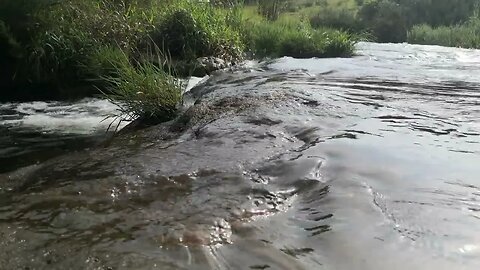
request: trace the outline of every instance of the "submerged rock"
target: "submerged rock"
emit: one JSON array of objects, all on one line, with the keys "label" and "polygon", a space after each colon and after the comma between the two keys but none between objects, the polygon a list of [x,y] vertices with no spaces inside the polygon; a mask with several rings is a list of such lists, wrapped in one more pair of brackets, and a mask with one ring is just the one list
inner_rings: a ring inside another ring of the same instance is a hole
[{"label": "submerged rock", "polygon": [[200,57],[193,61],[173,61],[172,65],[175,70],[179,75],[184,76],[190,76],[203,77],[211,74],[215,71],[225,69],[233,66],[235,62],[229,61],[218,57],[210,56],[208,57]]},{"label": "submerged rock", "polygon": [[214,57],[202,57],[197,59],[198,62],[201,68],[205,69],[206,74],[209,74],[214,71],[227,68],[230,64],[228,63],[224,60],[220,58]]},{"label": "submerged rock", "polygon": [[[259,218],[272,216],[289,210],[299,194],[323,189],[320,179],[306,183],[309,189],[298,183],[305,177],[301,172],[287,179],[277,176],[275,171],[300,166],[297,160],[288,161],[292,156],[289,152],[306,145],[295,135],[303,130],[295,115],[310,113],[311,107],[304,105],[304,99],[280,88],[282,81],[262,86],[267,77],[260,71],[238,75],[230,72],[215,75],[205,83],[191,90],[186,97],[193,105],[174,121],[121,134],[102,147],[70,154],[0,179],[0,184],[10,188],[0,191],[0,219],[4,225],[0,226],[0,246],[7,256],[0,256],[0,264],[7,268],[46,267],[50,269],[94,269],[110,267],[118,269],[152,269],[155,265],[175,269],[190,268],[201,269],[223,268],[229,265],[238,266],[243,263],[230,256],[240,251],[242,258],[251,257],[253,266],[268,264],[283,269],[301,269],[300,264],[273,245],[266,243],[258,228],[239,229]],[[319,165],[315,158],[305,158],[310,166],[314,168]],[[230,259],[222,261],[213,252],[224,252]]]}]

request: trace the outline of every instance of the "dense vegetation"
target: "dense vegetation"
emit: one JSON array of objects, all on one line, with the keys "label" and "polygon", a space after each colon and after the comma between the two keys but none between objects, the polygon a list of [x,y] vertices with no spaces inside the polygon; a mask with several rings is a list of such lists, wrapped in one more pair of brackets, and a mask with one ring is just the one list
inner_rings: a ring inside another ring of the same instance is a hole
[{"label": "dense vegetation", "polygon": [[[418,25],[423,25],[424,32],[429,27],[433,28],[440,27],[441,29],[452,28],[456,28],[460,24],[467,24],[475,14],[474,12],[477,7],[478,0],[437,0],[433,1],[429,0],[379,0],[366,3],[359,9],[359,15],[360,21],[372,31],[379,41],[394,42],[402,42],[407,41],[407,35],[415,36],[415,39],[409,38],[408,42],[414,42],[418,39],[422,40],[427,44],[438,44],[454,46],[461,45],[467,45],[469,42],[453,43],[438,42],[439,40],[429,38],[437,35],[419,31]],[[480,44],[468,45],[468,47],[478,47]],[[462,39],[469,39],[469,35],[464,35]],[[427,35],[419,37],[422,33]],[[450,38],[445,35],[444,38]]]},{"label": "dense vegetation", "polygon": [[426,24],[418,25],[414,26],[410,31],[408,37],[408,42],[416,44],[432,44],[444,46],[471,48],[480,48],[480,18],[476,17],[472,17],[469,21],[460,25],[432,27]]},{"label": "dense vegetation", "polygon": [[221,59],[226,66],[240,61],[247,55],[259,58],[287,56],[298,57],[345,57],[353,55],[355,42],[361,37],[380,42],[404,42],[480,48],[480,20],[476,14],[478,0],[214,0],[209,1],[187,0],[2,0],[0,6],[0,100],[84,97],[102,91],[113,101],[123,106],[122,110],[133,118],[142,118],[152,122],[167,120],[175,116],[182,98],[182,85],[177,77],[210,72],[199,59],[206,58]]},{"label": "dense vegetation", "polygon": [[304,0],[296,1],[292,0],[288,3],[297,3],[295,12],[291,12],[291,4],[285,4],[284,12],[290,16],[308,17],[313,27],[328,27],[342,30],[352,33],[367,36],[373,41],[384,42],[410,42],[415,43],[480,48],[477,20],[478,22],[478,11],[480,3],[478,0],[356,0]]},{"label": "dense vegetation", "polygon": [[256,12],[249,17],[237,0],[214,0],[210,1],[184,0],[1,0],[0,8],[0,100],[25,99],[75,98],[102,92],[113,101],[122,106],[123,112],[134,118],[142,118],[152,122],[167,120],[174,117],[182,98],[182,86],[178,78],[194,73],[209,72],[198,59],[221,59],[225,67],[240,60],[247,54],[257,57],[274,57],[286,55],[298,57],[325,57],[348,56],[353,54],[354,42],[350,36],[342,31],[311,28],[308,22],[300,20],[282,21],[265,15],[272,10],[280,15],[280,8],[264,6],[264,18]]},{"label": "dense vegetation", "polygon": [[271,57],[290,56],[298,58],[323,57],[331,57],[342,56],[347,57],[353,55],[354,51],[355,38],[343,31],[326,28],[312,28],[308,21],[305,21],[298,18],[286,16],[280,16],[273,21],[269,21],[269,17],[257,16],[251,14],[244,17],[248,18],[244,22],[244,31],[243,33],[247,47],[258,57]]}]

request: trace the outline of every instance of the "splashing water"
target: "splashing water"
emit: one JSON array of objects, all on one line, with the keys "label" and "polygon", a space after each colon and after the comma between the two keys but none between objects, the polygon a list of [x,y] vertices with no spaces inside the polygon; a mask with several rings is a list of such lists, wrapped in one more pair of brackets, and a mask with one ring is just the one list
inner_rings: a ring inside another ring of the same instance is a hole
[{"label": "splashing water", "polygon": [[[480,108],[479,51],[416,45],[360,43],[357,57],[349,59],[300,59],[284,58],[249,66],[241,70],[216,74],[186,94],[192,105],[189,123],[170,123],[121,136],[106,145],[73,153],[18,170],[18,149],[28,151],[38,143],[38,136],[23,144],[5,143],[20,141],[18,134],[1,140],[3,148],[16,147],[11,153],[3,149],[2,164],[13,162],[0,176],[0,263],[6,269],[341,269],[478,269],[480,252]],[[99,120],[113,109],[103,100],[87,100],[74,104],[50,103],[2,104],[1,126],[9,130],[40,129],[53,142],[73,133],[89,137],[106,127]],[[42,117],[49,117],[49,121],[38,121]]]}]

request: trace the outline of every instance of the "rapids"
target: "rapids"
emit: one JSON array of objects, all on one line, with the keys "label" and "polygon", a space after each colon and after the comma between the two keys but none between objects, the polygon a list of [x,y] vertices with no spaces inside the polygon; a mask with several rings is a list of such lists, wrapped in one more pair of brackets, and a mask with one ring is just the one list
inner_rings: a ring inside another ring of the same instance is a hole
[{"label": "rapids", "polygon": [[376,269],[480,269],[480,69],[480,51],[419,45],[359,43],[356,57],[345,59],[303,59],[281,58],[215,74],[201,82],[186,93],[185,102],[190,107],[178,120],[111,138],[105,131],[109,123],[102,120],[117,109],[112,104],[100,99],[83,100],[75,103],[45,102],[0,104],[0,269]]}]

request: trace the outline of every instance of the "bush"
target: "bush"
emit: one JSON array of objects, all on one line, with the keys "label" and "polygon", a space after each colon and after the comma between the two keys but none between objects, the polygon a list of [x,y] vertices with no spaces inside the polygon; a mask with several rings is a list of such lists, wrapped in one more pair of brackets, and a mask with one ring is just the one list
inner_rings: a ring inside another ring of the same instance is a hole
[{"label": "bush", "polygon": [[[55,2],[48,0],[29,1],[21,0],[5,0],[0,6],[7,10],[1,10],[0,15],[6,18],[6,25],[10,27],[13,38],[19,41],[21,58],[16,59],[15,81],[11,83],[19,88],[41,85],[47,85],[53,95],[60,93],[66,97],[76,96],[74,89],[80,89],[79,85],[85,84],[86,75],[80,67],[86,65],[85,61],[93,50],[103,45],[112,45],[119,46],[126,50],[130,50],[137,40],[144,36],[148,25],[148,18],[144,12],[138,11],[134,12],[133,5],[136,5],[137,1],[109,0],[64,0],[60,2]],[[10,18],[16,16],[23,19],[19,24]],[[63,88],[67,91],[57,91]],[[82,95],[86,93],[82,90]]]},{"label": "bush", "polygon": [[40,7],[44,7],[50,2],[46,0],[31,1],[25,0],[5,0],[0,2],[0,82],[0,86],[2,90],[0,93],[0,98],[7,96],[15,96],[18,89],[12,90],[11,88],[15,86],[16,81],[21,81],[23,89],[28,78],[26,75],[30,72],[22,72],[21,68],[30,67],[27,63],[28,50],[24,45],[30,43],[35,24],[31,14]]},{"label": "bush", "polygon": [[354,12],[349,10],[343,9],[333,9],[327,8],[322,10],[316,14],[310,17],[310,24],[315,28],[327,27],[337,29],[343,30],[352,33],[356,33],[362,31],[362,25],[357,19]]},{"label": "bush", "polygon": [[[12,58],[17,58],[21,57],[21,49],[20,45],[15,38],[14,38],[6,24],[2,21],[0,19],[0,59],[4,60]],[[6,62],[1,62],[4,63]]]},{"label": "bush", "polygon": [[15,73],[17,60],[20,56],[18,51],[19,45],[16,41],[12,36],[9,30],[3,21],[0,21],[0,88],[4,89],[10,87],[9,83],[12,79]]},{"label": "bush", "polygon": [[473,17],[466,23],[462,25],[450,26],[442,26],[434,28],[428,25],[416,25],[408,32],[408,42],[415,44],[428,44],[445,46],[471,48],[480,48],[480,18]]},{"label": "bush", "polygon": [[323,40],[323,44],[322,46],[324,55],[327,56],[345,57],[349,57],[353,55],[355,50],[356,38],[345,32],[340,31],[336,30],[325,30],[324,32],[318,31],[316,33],[321,36],[317,38]]},{"label": "bush", "polygon": [[[118,100],[122,107],[133,118],[139,117],[153,121],[161,121],[172,118],[181,97],[179,83],[171,75],[169,67],[151,55],[152,50],[162,55],[169,55],[176,64],[190,67],[198,57],[213,56],[232,62],[241,58],[246,47],[261,57],[286,55],[300,57],[346,56],[352,54],[354,42],[345,33],[337,31],[313,30],[310,25],[288,17],[277,15],[283,10],[286,0],[270,0],[262,2],[266,16],[277,21],[270,22],[258,15],[257,10],[252,8],[256,21],[252,22],[244,21],[236,0],[216,0],[212,3],[194,0],[162,1],[152,0],[1,0],[0,5],[0,55],[2,90],[0,97],[19,92],[26,99],[34,97],[31,93],[47,93],[46,98],[69,98],[98,92],[93,85],[109,94],[109,98]],[[83,89],[95,90],[89,92]]]},{"label": "bush", "polygon": [[291,20],[292,21],[280,20],[274,23],[269,23],[264,21],[250,22],[245,28],[250,30],[247,34],[249,49],[259,57],[272,57],[289,56],[299,58],[324,57],[344,57],[353,55],[355,40],[345,32],[327,29],[312,29],[309,24],[303,22]]},{"label": "bush", "polygon": [[[64,97],[76,96],[74,89],[86,89],[78,85],[90,86],[93,73],[89,71],[90,55],[97,49],[103,46],[117,47],[130,57],[135,58],[142,54],[148,53],[153,46],[140,46],[151,41],[149,34],[160,36],[168,36],[168,41],[160,40],[159,43],[166,43],[167,49],[180,58],[194,58],[198,56],[216,56],[231,60],[240,58],[243,48],[238,28],[241,20],[236,9],[216,8],[207,3],[200,3],[188,0],[172,1],[128,0],[63,0],[59,2],[52,0],[5,0],[0,2],[0,45],[2,49],[0,60],[6,62],[2,69],[2,86],[9,85],[9,92],[16,92],[18,88],[34,87],[45,84],[54,97],[58,92]],[[15,51],[15,57],[9,54]],[[67,91],[57,91],[63,88]]]},{"label": "bush", "polygon": [[361,7],[358,13],[358,17],[363,26],[369,30],[376,38],[378,42],[402,42],[406,41],[407,35],[407,24],[401,6],[387,0],[377,0],[375,1],[367,2]]},{"label": "bush", "polygon": [[171,7],[167,12],[163,14],[164,18],[160,20],[149,34],[149,38],[153,43],[149,47],[157,47],[163,49],[165,53],[169,53],[172,58],[182,60],[191,60],[205,56],[214,56],[221,57],[225,59],[235,60],[241,57],[243,46],[240,34],[237,28],[241,25],[241,19],[237,9],[222,9],[216,8],[208,4],[196,3],[194,5],[189,1],[185,1]]},{"label": "bush", "polygon": [[319,44],[316,44],[317,40],[313,39],[310,32],[306,31],[292,31],[286,30],[283,34],[279,42],[278,47],[276,54],[279,56],[289,56],[297,58],[308,58],[320,56],[324,53],[319,47]]},{"label": "bush", "polygon": [[288,0],[263,0],[258,2],[258,12],[265,18],[270,21],[273,21],[278,19],[281,13],[288,9],[289,5]]},{"label": "bush", "polygon": [[28,0],[2,0],[0,3],[0,19],[3,23],[15,37],[16,40],[22,43],[28,42],[34,29],[35,24],[35,20],[33,14],[37,11],[52,5],[55,0],[38,0],[34,1]]},{"label": "bush", "polygon": [[412,25],[427,24],[436,27],[446,25],[454,25],[466,22],[470,16],[472,16],[474,11],[478,9],[479,1],[477,0],[398,0],[391,0],[401,5],[404,9],[404,16],[406,19],[410,28]]},{"label": "bush", "polygon": [[210,40],[204,28],[193,17],[191,13],[185,10],[176,10],[165,19],[150,35],[150,36],[156,45],[170,53],[172,57],[185,59],[186,58],[195,58],[209,54],[211,49]]},{"label": "bush", "polygon": [[245,42],[249,51],[253,53],[258,57],[263,58],[263,57],[272,56],[278,49],[278,45],[280,41],[282,34],[284,31],[282,28],[272,24],[259,21],[261,22],[247,22],[245,25],[245,30],[244,36]]}]

